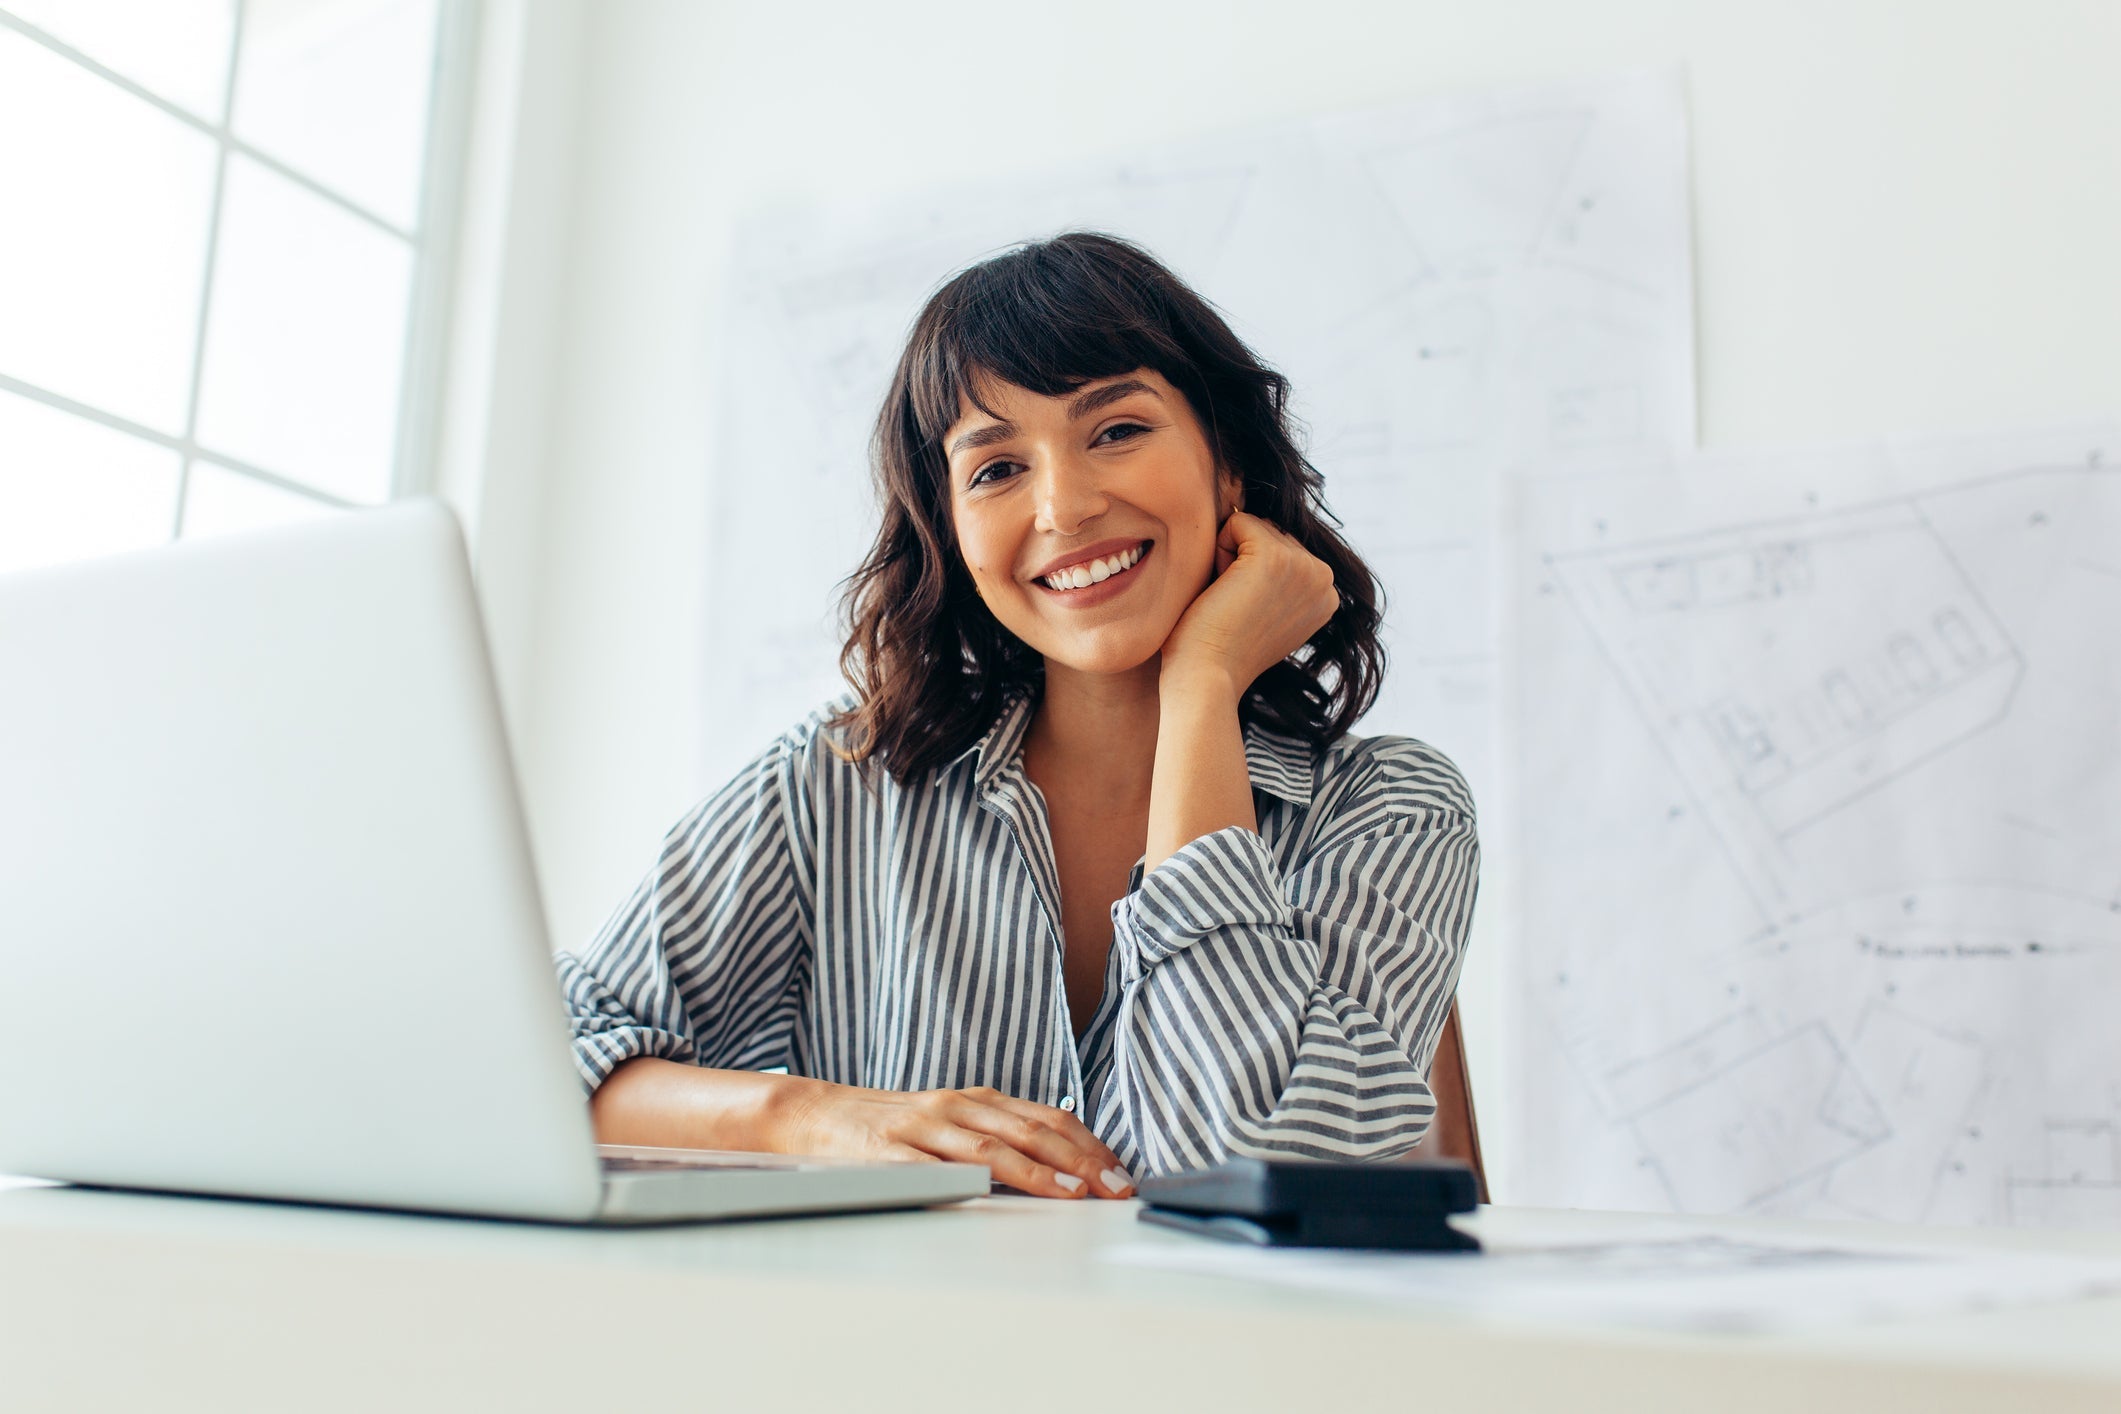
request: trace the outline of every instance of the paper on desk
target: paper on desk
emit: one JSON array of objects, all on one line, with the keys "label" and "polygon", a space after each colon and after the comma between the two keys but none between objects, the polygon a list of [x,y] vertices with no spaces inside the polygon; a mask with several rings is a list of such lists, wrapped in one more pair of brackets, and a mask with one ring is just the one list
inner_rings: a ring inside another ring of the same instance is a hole
[{"label": "paper on desk", "polygon": [[2018,1253],[1945,1253],[1909,1247],[1780,1243],[1760,1237],[1689,1229],[1600,1242],[1489,1241],[1485,1253],[1411,1253],[1266,1249],[1202,1241],[1129,1244],[1108,1254],[1113,1262],[1416,1304],[1480,1317],[1728,1333],[1781,1331],[2068,1299],[2121,1291],[2121,1262]]}]

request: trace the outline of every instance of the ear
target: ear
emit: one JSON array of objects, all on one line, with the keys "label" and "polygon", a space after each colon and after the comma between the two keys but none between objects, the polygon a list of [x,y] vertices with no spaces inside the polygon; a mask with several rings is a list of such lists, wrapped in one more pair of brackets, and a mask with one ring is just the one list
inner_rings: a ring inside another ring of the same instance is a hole
[{"label": "ear", "polygon": [[1241,476],[1226,469],[1219,469],[1217,475],[1217,522],[1219,526],[1226,519],[1232,510],[1242,510],[1244,506],[1244,488]]}]

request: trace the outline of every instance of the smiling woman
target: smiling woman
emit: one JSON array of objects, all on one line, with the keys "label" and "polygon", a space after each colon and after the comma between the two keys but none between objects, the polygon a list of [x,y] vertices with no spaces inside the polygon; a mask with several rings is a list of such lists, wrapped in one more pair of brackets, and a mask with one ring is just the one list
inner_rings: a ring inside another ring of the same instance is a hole
[{"label": "smiling woman", "polygon": [[1351,735],[1382,675],[1377,584],[1325,511],[1322,479],[1289,437],[1286,381],[1257,360],[1209,305],[1137,246],[1075,232],[1020,248],[960,273],[933,296],[915,324],[878,421],[874,457],[884,508],[874,547],[849,582],[844,672],[855,689],[792,729],[674,827],[640,887],[581,956],[559,957],[599,1136],[607,1142],[971,1160],[1018,1189],[1057,1197],[1126,1196],[1132,1167],[1167,1172],[1242,1153],[1386,1158],[1419,1142],[1436,1110],[1426,1078],[1461,966],[1478,876],[1473,804],[1452,763],[1411,737]]}]

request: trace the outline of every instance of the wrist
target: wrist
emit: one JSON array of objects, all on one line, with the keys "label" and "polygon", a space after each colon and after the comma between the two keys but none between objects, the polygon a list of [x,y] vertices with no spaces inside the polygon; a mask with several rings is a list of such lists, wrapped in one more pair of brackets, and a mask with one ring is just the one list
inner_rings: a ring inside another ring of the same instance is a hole
[{"label": "wrist", "polygon": [[812,1140],[812,1119],[826,1092],[832,1088],[829,1082],[798,1076],[771,1075],[760,1077],[764,1082],[752,1116],[751,1133],[755,1142],[744,1147],[760,1151],[799,1154],[819,1152]]},{"label": "wrist", "polygon": [[1243,691],[1227,668],[1211,662],[1190,662],[1166,661],[1159,672],[1159,698],[1162,708],[1212,708],[1227,707],[1234,710],[1242,699]]}]

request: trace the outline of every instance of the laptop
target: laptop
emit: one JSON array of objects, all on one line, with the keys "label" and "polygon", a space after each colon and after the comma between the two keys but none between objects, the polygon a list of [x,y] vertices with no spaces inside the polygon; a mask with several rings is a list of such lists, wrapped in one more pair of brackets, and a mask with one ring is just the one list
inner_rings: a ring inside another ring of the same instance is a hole
[{"label": "laptop", "polygon": [[633,1223],[930,1205],[987,1193],[986,1167],[598,1147],[576,1070],[460,528],[439,501],[415,500],[281,528],[0,577],[0,1172],[93,1185],[573,1223]]}]

